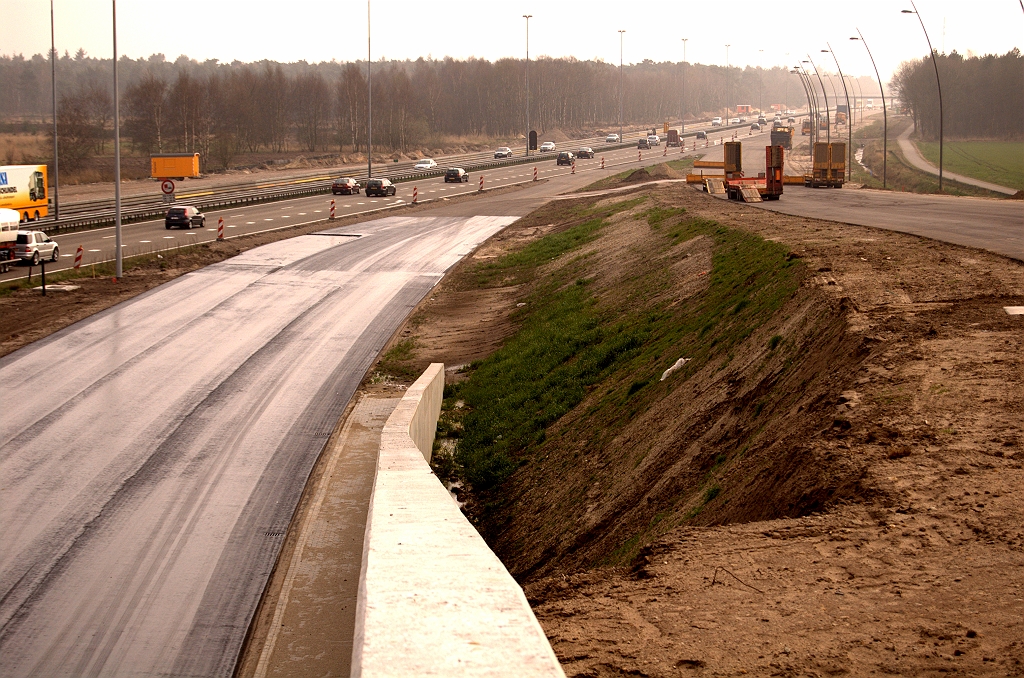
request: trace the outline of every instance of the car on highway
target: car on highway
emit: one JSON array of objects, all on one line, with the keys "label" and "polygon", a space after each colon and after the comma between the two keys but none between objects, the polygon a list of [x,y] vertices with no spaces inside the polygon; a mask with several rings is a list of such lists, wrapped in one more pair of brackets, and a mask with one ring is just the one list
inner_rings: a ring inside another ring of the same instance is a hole
[{"label": "car on highway", "polygon": [[205,215],[202,214],[199,209],[193,206],[176,206],[168,209],[165,219],[165,228],[180,227],[184,228],[205,227]]},{"label": "car on highway", "polygon": [[340,178],[333,181],[332,184],[331,191],[333,195],[343,194],[346,195],[358,194],[360,190],[360,186],[356,180],[352,178]]},{"label": "car on highway", "polygon": [[513,157],[513,152],[511,148],[507,147],[501,147],[496,150],[494,154],[494,158],[509,158]]},{"label": "car on highway", "polygon": [[660,138],[657,134],[648,135],[648,140],[651,146],[659,146],[661,142]]},{"label": "car on highway", "polygon": [[715,127],[716,126],[722,126],[723,122],[722,118],[720,117],[714,117],[711,122],[711,126]]},{"label": "car on highway", "polygon": [[750,125],[750,130],[753,131],[761,131],[761,126],[760,124],[755,122]]},{"label": "car on highway", "polygon": [[707,132],[704,130],[698,130],[696,133],[695,139],[699,140],[704,139],[702,140],[707,140]]},{"label": "car on highway", "polygon": [[608,143],[615,143],[619,142],[619,135],[614,133],[612,134],[607,135],[605,142]]},{"label": "car on highway", "polygon": [[640,137],[638,141],[637,148],[640,149],[650,149],[651,145],[648,137]]},{"label": "car on highway", "polygon": [[791,124],[795,124],[796,122],[795,117],[788,117],[787,122],[787,123]]},{"label": "car on highway", "polygon": [[576,158],[583,158],[592,159],[595,157],[595,153],[592,148],[588,147],[580,147],[576,153]]},{"label": "car on highway", "polygon": [[735,117],[729,119],[728,124],[733,125],[740,124],[740,119]]},{"label": "car on highway", "polygon": [[424,158],[419,161],[415,164],[414,169],[419,170],[429,170],[437,168],[438,164],[432,159],[428,158]]},{"label": "car on highway", "polygon": [[556,161],[556,165],[564,165],[568,166],[573,164],[575,160],[575,155],[571,152],[563,151],[558,154]]},{"label": "car on highway", "polygon": [[16,237],[15,256],[34,265],[38,265],[43,258],[56,262],[59,256],[59,249],[57,243],[53,241],[42,231],[18,231]]},{"label": "car on highway", "polygon": [[396,195],[397,189],[387,178],[372,178],[367,180],[365,187],[365,195],[368,197],[375,196],[384,197]]},{"label": "car on highway", "polygon": [[539,152],[551,152],[555,151],[556,147],[555,143],[549,141],[541,144],[539,148]]},{"label": "car on highway", "polygon": [[741,116],[738,120],[740,124],[744,124],[747,122],[747,118],[743,116]]},{"label": "car on highway", "polygon": [[469,175],[463,168],[453,167],[447,169],[444,176],[444,183],[461,183],[469,181]]}]

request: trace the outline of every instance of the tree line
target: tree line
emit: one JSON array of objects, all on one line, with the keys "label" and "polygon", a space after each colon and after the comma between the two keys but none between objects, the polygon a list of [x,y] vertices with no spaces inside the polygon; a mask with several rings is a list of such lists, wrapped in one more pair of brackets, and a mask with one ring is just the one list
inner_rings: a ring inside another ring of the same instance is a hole
[{"label": "tree line", "polygon": [[[298,150],[305,152],[365,152],[367,141],[367,63],[198,62],[183,56],[170,63],[160,54],[144,59],[119,59],[122,133],[131,150],[138,153],[199,152],[208,168],[227,167],[238,154]],[[600,61],[542,57],[529,61],[530,125],[537,130],[614,128],[620,120],[626,125],[724,114],[725,107],[740,104],[802,106],[803,91],[796,76],[779,67],[764,69],[647,61],[620,67]],[[439,146],[442,138],[464,136],[508,139],[526,133],[526,63],[520,59],[419,59],[371,62],[374,150],[398,151]],[[91,155],[102,154],[108,148],[112,114],[111,60],[91,58],[81,50],[73,56],[66,53],[56,62],[57,118],[62,162],[71,170]],[[0,90],[13,93],[0,99],[0,111],[6,119],[50,120],[50,60],[40,54],[29,59],[0,55]],[[867,97],[878,91],[869,78],[859,82]]]},{"label": "tree line", "polygon": [[964,57],[956,52],[934,55],[935,64],[928,58],[904,62],[893,76],[892,87],[902,104],[912,115],[916,129],[923,138],[933,140],[938,138],[940,125],[937,85],[935,71],[937,67],[942,89],[943,130],[946,137],[1024,139],[1024,60],[1018,48],[1005,54]]}]

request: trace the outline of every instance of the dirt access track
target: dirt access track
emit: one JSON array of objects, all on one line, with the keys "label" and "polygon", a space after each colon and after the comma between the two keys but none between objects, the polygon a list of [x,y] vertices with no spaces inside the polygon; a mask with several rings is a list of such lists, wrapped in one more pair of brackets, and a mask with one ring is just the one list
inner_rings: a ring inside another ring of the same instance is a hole
[{"label": "dirt access track", "polygon": [[[1023,316],[1008,315],[1003,307],[1024,305],[1024,264],[990,253],[882,230],[775,214],[727,202],[677,184],[547,206],[493,237],[438,286],[397,335],[379,370],[410,374],[432,360],[468,366],[451,380],[471,382],[486,370],[485,357],[514,341],[537,291],[558,278],[592,286],[598,307],[618,310],[649,303],[686,304],[708,293],[718,250],[707,235],[674,242],[651,216],[672,210],[699,225],[701,218],[782,246],[799,284],[787,302],[729,352],[664,381],[642,382],[635,361],[632,375],[606,376],[516,458],[516,471],[495,490],[460,495],[478,527],[520,581],[569,676],[823,675],[1024,675],[1024,495]],[[514,275],[480,284],[501,258],[568,229],[599,208],[639,196],[644,202],[608,217],[596,240],[551,258],[532,279]],[[630,297],[634,279],[645,280],[647,261],[668,272],[670,283]],[[647,372],[657,375],[678,356],[658,354]],[[610,411],[604,401],[617,398],[623,405]]]}]

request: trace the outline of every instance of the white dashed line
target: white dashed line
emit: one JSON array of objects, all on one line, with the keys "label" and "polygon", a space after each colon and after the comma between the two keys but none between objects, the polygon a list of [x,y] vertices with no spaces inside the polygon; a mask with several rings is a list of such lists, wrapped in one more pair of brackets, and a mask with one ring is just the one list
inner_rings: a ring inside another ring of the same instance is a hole
[{"label": "white dashed line", "polygon": [[298,216],[304,216],[308,213],[303,212],[298,214],[300,215]]},{"label": "white dashed line", "polygon": [[163,239],[175,239],[175,237],[173,236],[164,236]]},{"label": "white dashed line", "polygon": [[247,222],[246,221],[247,225],[253,225],[257,222],[251,221]]},{"label": "white dashed line", "polygon": [[264,221],[273,221],[273,218],[265,218]]},{"label": "white dashed line", "polygon": [[149,243],[152,241],[148,240],[143,240],[138,242],[142,243]]},{"label": "white dashed line", "polygon": [[227,228],[234,228],[237,226],[233,225],[228,225]]},{"label": "white dashed line", "polygon": [[117,236],[115,235],[110,235],[108,236],[104,236],[101,238],[106,239],[114,238]]},{"label": "white dashed line", "polygon": [[101,252],[101,250],[97,249],[90,249],[89,252]]}]

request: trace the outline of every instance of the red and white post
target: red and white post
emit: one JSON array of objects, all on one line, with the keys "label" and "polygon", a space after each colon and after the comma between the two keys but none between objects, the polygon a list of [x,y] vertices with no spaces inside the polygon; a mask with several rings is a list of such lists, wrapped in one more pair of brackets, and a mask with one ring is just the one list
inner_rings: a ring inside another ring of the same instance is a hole
[{"label": "red and white post", "polygon": [[667,155],[667,150],[668,146],[666,145],[663,152],[663,157],[666,157]]},{"label": "red and white post", "polygon": [[330,219],[333,220],[335,219],[335,208],[336,210],[335,200],[332,199],[330,203]]},{"label": "red and white post", "polygon": [[602,170],[605,169],[605,159],[602,155],[601,162],[601,168]]},{"label": "red and white post", "polygon": [[484,177],[485,176],[481,175],[479,181],[479,186],[478,190],[482,192],[484,189]]},{"label": "red and white post", "polygon": [[575,160],[574,160],[571,165],[571,174],[575,174],[576,165]]},{"label": "red and white post", "polygon": [[413,187],[412,200],[412,204],[417,204],[418,202],[418,190],[416,186]]},{"label": "red and white post", "polygon": [[642,151],[638,150],[638,162],[642,162]]},{"label": "red and white post", "polygon": [[224,221],[222,217],[218,218],[217,239],[219,241],[224,241]]},{"label": "red and white post", "polygon": [[79,245],[76,252],[73,269],[79,269],[82,261],[84,251],[84,247],[81,245]]},{"label": "red and white post", "polygon": [[536,166],[533,169],[533,181],[538,181],[538,170]]}]

